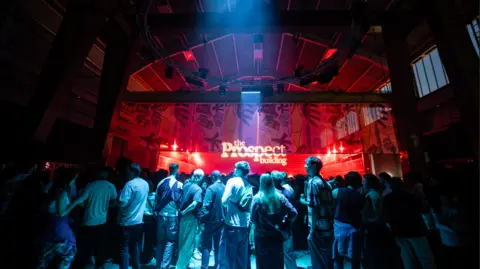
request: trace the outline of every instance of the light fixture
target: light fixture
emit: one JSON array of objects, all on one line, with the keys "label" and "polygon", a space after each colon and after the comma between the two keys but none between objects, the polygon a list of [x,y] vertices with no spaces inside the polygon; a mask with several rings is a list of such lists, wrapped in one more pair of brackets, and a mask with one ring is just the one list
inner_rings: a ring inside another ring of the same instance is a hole
[{"label": "light fixture", "polygon": [[227,90],[226,86],[222,85],[219,86],[219,92],[221,96],[222,94],[222,96],[226,94]]},{"label": "light fixture", "polygon": [[277,94],[282,94],[285,90],[285,85],[282,83],[278,84],[277,85]]},{"label": "light fixture", "polygon": [[172,79],[173,77],[173,72],[174,70],[172,66],[168,65],[164,70],[165,77],[169,79]]},{"label": "light fixture", "polygon": [[206,79],[209,73],[209,70],[206,68],[199,68],[199,77],[203,79]]}]

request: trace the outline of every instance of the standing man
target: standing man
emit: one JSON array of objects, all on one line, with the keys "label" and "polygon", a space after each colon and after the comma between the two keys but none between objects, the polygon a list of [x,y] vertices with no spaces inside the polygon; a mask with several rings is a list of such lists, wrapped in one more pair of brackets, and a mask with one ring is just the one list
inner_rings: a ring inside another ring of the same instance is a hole
[{"label": "standing man", "polygon": [[187,268],[192,257],[195,246],[196,236],[200,229],[198,217],[198,207],[202,202],[202,190],[200,186],[204,176],[204,172],[200,169],[196,169],[188,182],[184,186],[181,200],[179,204],[180,214],[179,237],[179,254],[176,268],[181,269],[185,269]]},{"label": "standing man", "polygon": [[220,171],[216,170],[212,172],[211,176],[213,184],[207,188],[202,208],[200,212],[200,219],[205,228],[202,234],[201,244],[202,262],[201,269],[208,269],[209,265],[210,251],[211,253],[213,243],[215,266],[218,266],[218,258],[220,239],[224,221],[224,213],[221,199],[225,190],[225,186],[221,179]]},{"label": "standing man", "polygon": [[[272,171],[271,175],[274,182],[277,193],[279,193],[285,196],[292,205],[294,201],[293,193],[293,189],[286,183],[286,175],[282,172],[276,171]],[[297,267],[296,260],[296,256],[293,247],[293,236],[291,235],[287,240],[283,241],[284,264],[287,269],[296,269]],[[289,186],[292,191],[284,187],[285,184]]]},{"label": "standing man", "polygon": [[334,202],[332,194],[332,189],[328,182],[321,177],[320,172],[323,166],[322,160],[314,156],[307,157],[305,167],[308,178],[305,190],[306,195],[306,199],[302,198],[300,202],[308,206],[308,216],[309,234],[307,238],[312,262],[312,269],[331,269],[333,266],[332,254],[333,234],[333,212]]},{"label": "standing man", "polygon": [[158,269],[167,269],[170,267],[175,250],[177,240],[178,224],[178,210],[177,205],[180,201],[182,194],[182,190],[183,184],[176,179],[179,171],[179,166],[173,162],[169,167],[170,176],[164,179],[159,182],[156,191],[156,195],[155,212],[157,216],[156,220],[157,230],[156,264]]},{"label": "standing man", "polygon": [[128,269],[129,265],[129,250],[130,250],[132,261],[132,269],[140,269],[140,245],[143,226],[143,217],[149,190],[148,183],[140,177],[140,166],[134,163],[129,166],[126,176],[127,181],[119,196],[119,212],[118,221],[121,232],[120,267],[120,269]]},{"label": "standing man", "polygon": [[94,176],[94,181],[88,184],[84,190],[87,197],[84,203],[85,211],[83,221],[83,226],[81,229],[79,239],[79,245],[77,257],[78,260],[76,264],[79,268],[84,268],[90,259],[91,254],[93,253],[95,258],[95,268],[103,268],[106,258],[105,251],[108,232],[107,225],[107,215],[109,207],[116,204],[117,197],[117,193],[114,185],[107,180],[110,172],[107,168],[101,168]]},{"label": "standing man", "polygon": [[219,259],[219,269],[246,269],[249,262],[248,250],[249,246],[248,241],[250,217],[250,209],[253,197],[253,193],[247,178],[250,171],[250,167],[248,162],[242,161],[235,164],[234,177],[229,180],[226,185],[225,191],[222,197],[222,202],[225,209],[225,225],[221,235]]}]

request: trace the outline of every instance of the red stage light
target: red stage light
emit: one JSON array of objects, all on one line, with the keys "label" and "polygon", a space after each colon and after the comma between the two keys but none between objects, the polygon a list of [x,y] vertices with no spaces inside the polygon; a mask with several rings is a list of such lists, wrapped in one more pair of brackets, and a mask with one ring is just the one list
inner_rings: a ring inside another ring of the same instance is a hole
[{"label": "red stage light", "polygon": [[195,56],[194,56],[192,51],[184,51],[183,53],[185,58],[186,58],[187,61],[193,61],[195,60]]},{"label": "red stage light", "polygon": [[175,141],[174,144],[172,146],[173,151],[176,151],[178,147]]},{"label": "red stage light", "polygon": [[323,59],[321,60],[325,60],[331,58],[337,51],[337,49],[328,49],[326,53],[325,52]]}]

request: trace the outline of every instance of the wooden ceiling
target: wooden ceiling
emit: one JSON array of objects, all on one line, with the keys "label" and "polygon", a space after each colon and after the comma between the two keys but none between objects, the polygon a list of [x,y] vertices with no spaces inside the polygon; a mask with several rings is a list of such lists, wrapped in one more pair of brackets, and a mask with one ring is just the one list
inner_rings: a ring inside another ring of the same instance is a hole
[{"label": "wooden ceiling", "polygon": [[[330,28],[324,27],[313,33],[302,33],[298,42],[294,38],[294,33],[264,33],[263,58],[258,68],[254,57],[254,43],[252,34],[226,33],[208,33],[206,46],[202,43],[203,32],[191,31],[176,35],[155,35],[155,40],[167,56],[150,64],[148,55],[140,53],[136,63],[138,70],[131,76],[128,91],[139,91],[215,90],[220,84],[238,80],[268,79],[292,76],[296,66],[304,66],[306,70],[313,69],[326,54],[329,49],[343,43],[348,28],[342,27]],[[374,91],[386,81],[388,77],[381,33],[369,32],[363,39],[356,55],[341,67],[339,75],[327,85],[312,84],[302,87],[291,83],[284,88],[288,91],[327,90],[340,90],[350,92],[367,92]],[[163,0],[149,14],[168,13],[211,12],[233,12],[244,11],[249,8],[288,10],[348,10],[348,0],[284,0],[274,1],[270,0],[252,1],[226,0]],[[209,69],[209,83],[204,87],[193,86],[185,81],[185,76],[197,71],[201,67]],[[371,10],[385,10],[391,4],[390,0],[370,0],[369,5]],[[181,72],[174,71],[173,78],[169,79],[165,76],[165,69],[170,60]],[[228,90],[238,90],[238,87],[232,87]]]}]

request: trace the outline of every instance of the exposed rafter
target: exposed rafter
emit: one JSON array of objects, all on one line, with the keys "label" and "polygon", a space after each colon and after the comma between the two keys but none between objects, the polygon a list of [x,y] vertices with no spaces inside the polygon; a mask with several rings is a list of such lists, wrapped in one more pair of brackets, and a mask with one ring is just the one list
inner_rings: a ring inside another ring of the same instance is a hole
[{"label": "exposed rafter", "polygon": [[[124,95],[123,102],[152,103],[216,103],[220,102],[225,103],[234,103],[245,102],[245,98],[242,98],[242,93],[239,91],[228,91],[224,96],[216,91],[210,91],[208,92],[129,92]],[[361,93],[348,93],[326,92],[284,92],[284,93],[262,98],[262,102],[269,103],[280,103],[284,102],[299,103],[319,102],[322,103],[388,103],[390,96],[385,94]],[[259,102],[257,100],[251,102]]]},{"label": "exposed rafter", "polygon": [[[148,20],[149,24],[154,31],[165,32],[189,29],[200,29],[203,31],[222,30],[234,33],[277,32],[309,32],[320,26],[347,26],[351,25],[352,19],[352,13],[348,10],[317,10],[313,11],[290,11],[239,13],[232,12],[224,13],[181,13],[149,15]],[[404,21],[420,21],[423,17],[421,13],[411,10],[403,10],[401,11],[370,11],[368,16],[374,26],[392,23],[398,24]]]}]

